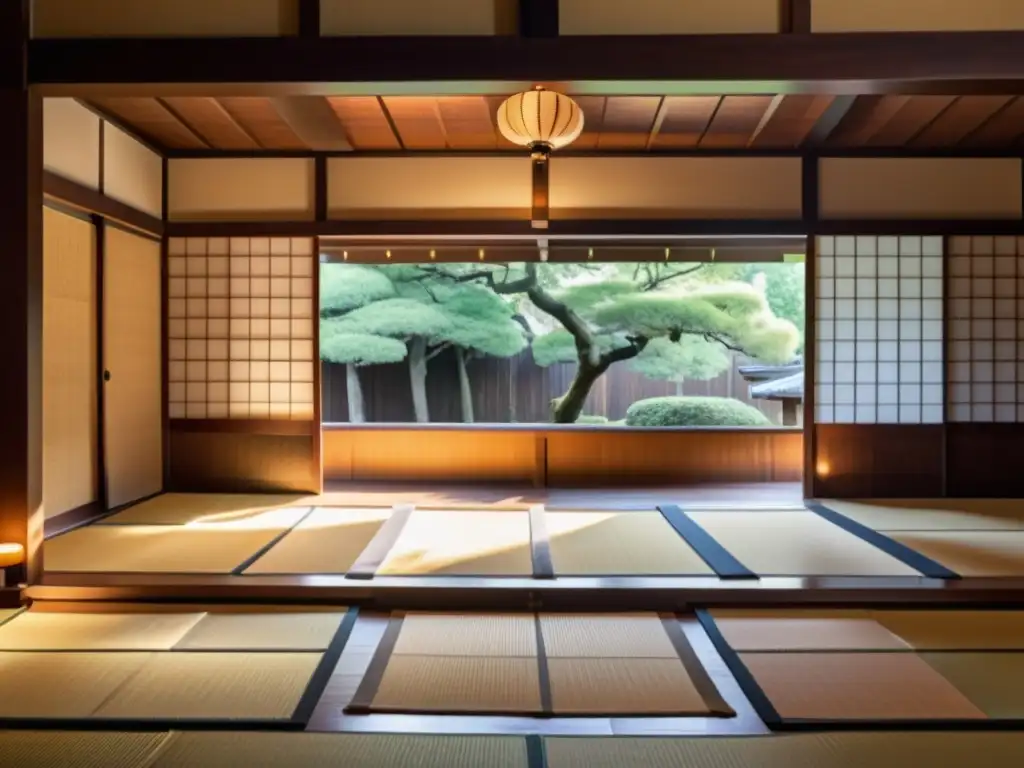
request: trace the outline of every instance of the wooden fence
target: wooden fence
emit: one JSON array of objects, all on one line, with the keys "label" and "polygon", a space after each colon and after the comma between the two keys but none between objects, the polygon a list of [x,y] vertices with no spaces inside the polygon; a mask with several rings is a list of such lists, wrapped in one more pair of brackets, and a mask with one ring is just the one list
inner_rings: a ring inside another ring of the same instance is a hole
[{"label": "wooden fence", "polygon": [[[544,368],[537,365],[528,349],[516,357],[507,359],[484,358],[471,361],[468,366],[476,423],[545,423],[550,421],[550,401],[567,390],[575,372],[574,364],[559,364]],[[410,423],[415,421],[408,369],[405,363],[364,367],[359,373],[364,395],[367,422],[378,423]],[[630,369],[625,362],[614,366],[594,385],[583,413],[604,416],[611,420],[623,419],[630,404],[642,399],[676,394],[676,383],[652,380]],[[447,350],[428,363],[427,390],[431,421],[435,423],[457,423],[462,421],[457,367],[454,354]],[[749,385],[735,369],[741,363],[734,356],[733,365],[716,378],[706,381],[688,381],[684,383],[683,395],[731,397],[754,406],[776,424],[782,424],[781,403],[749,398]],[[348,421],[348,413],[345,366],[323,362],[323,422],[343,423]]]}]

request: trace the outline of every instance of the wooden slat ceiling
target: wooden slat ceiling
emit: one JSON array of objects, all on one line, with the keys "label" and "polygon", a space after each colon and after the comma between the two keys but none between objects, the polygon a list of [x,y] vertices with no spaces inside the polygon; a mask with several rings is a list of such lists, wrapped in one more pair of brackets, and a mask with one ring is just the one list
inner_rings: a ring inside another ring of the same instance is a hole
[{"label": "wooden slat ceiling", "polygon": [[[818,95],[730,96],[587,96],[577,98],[586,116],[586,129],[571,151],[629,152],[687,150],[797,149],[806,147],[911,149],[987,149],[1014,152],[1024,150],[1024,96],[865,95],[851,98]],[[168,150],[284,151],[330,149],[348,145],[355,151],[489,151],[517,149],[500,136],[493,119],[502,96],[296,97],[327,102],[305,105],[316,109],[284,109],[279,101],[262,97],[188,97],[164,98],[108,98],[91,100],[92,106]],[[315,132],[307,125],[294,125],[297,114],[315,114],[318,118]],[[310,146],[311,135],[324,146]]]}]

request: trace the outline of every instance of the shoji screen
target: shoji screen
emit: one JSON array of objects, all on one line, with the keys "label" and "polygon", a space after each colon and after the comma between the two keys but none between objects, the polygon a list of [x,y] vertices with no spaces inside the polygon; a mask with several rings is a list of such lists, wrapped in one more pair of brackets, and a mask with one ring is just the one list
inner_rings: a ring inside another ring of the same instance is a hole
[{"label": "shoji screen", "polygon": [[310,238],[172,238],[168,250],[169,411],[171,419],[277,419],[310,420],[314,417],[314,325],[316,300],[314,294],[314,244]]},{"label": "shoji screen", "polygon": [[1024,238],[1006,237],[954,237],[949,240],[949,291],[950,335],[948,375],[949,387],[948,419],[954,422],[1024,422],[1024,363],[1019,362],[1018,350],[1024,339]]},{"label": "shoji screen", "polygon": [[943,239],[939,237],[840,236],[818,238],[816,327],[817,341],[817,363],[815,368],[816,422],[823,424],[926,424],[943,422]]}]

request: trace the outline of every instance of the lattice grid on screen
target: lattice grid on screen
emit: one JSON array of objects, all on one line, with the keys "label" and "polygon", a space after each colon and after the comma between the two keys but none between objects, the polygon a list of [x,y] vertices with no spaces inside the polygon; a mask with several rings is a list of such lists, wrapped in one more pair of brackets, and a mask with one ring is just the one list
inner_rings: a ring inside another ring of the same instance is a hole
[{"label": "lattice grid on screen", "polygon": [[315,306],[313,271],[315,263],[313,240],[305,238],[172,238],[168,245],[168,309],[169,409],[171,418],[213,418],[309,420],[313,418],[314,334]]},{"label": "lattice grid on screen", "polygon": [[818,237],[816,329],[816,422],[821,423],[939,423],[943,422],[943,241],[942,237],[900,236]]},{"label": "lattice grid on screen", "polygon": [[1024,363],[1017,362],[1019,345],[1024,338],[1024,237],[953,237],[949,243],[949,300],[948,304],[950,341],[947,374],[949,392],[947,414],[949,420],[957,422],[1024,422]]}]

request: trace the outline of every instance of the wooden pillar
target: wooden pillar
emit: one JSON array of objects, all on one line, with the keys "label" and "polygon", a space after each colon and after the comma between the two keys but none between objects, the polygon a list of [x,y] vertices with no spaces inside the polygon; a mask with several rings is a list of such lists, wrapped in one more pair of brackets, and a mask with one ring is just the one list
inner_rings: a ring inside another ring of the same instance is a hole
[{"label": "wooden pillar", "polygon": [[42,172],[41,99],[27,88],[27,52],[30,0],[5,0],[0,3],[0,169],[0,261],[3,278],[0,282],[0,327],[3,331],[3,364],[0,368],[0,404],[4,411],[0,433],[0,540],[24,543],[28,557],[28,581],[37,581],[42,569],[41,543],[43,532],[42,486]]}]

